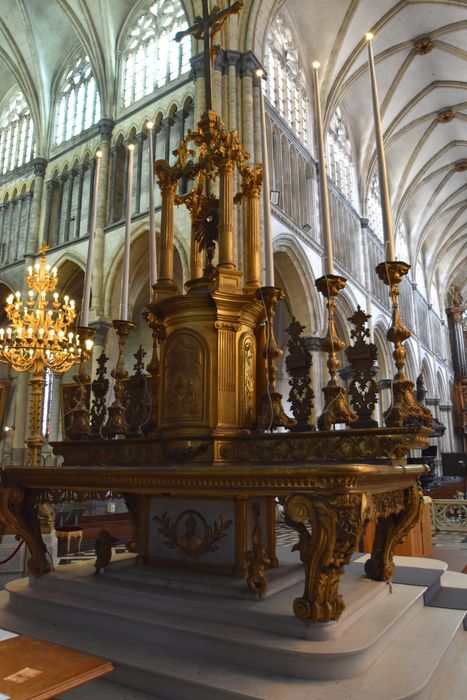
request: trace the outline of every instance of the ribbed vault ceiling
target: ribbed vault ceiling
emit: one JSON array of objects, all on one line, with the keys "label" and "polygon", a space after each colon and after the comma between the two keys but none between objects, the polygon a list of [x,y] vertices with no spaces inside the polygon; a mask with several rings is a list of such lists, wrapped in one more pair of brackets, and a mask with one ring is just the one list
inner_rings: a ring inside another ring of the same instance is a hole
[{"label": "ribbed vault ceiling", "polygon": [[[248,23],[268,16],[271,21],[278,9],[284,9],[294,31],[304,67],[316,59],[322,63],[322,98],[328,121],[339,104],[345,116],[352,140],[361,189],[360,194],[362,204],[375,167],[374,138],[364,35],[369,29],[377,35],[373,43],[381,102],[393,211],[396,219],[401,217],[408,230],[412,262],[422,251],[429,276],[443,289],[454,283],[460,284],[467,299],[467,170],[462,170],[467,161],[467,0],[284,0],[246,0],[242,21],[230,30],[229,47],[258,50],[258,46],[248,44]],[[115,116],[116,51],[121,30],[142,5],[134,0],[8,0],[0,18],[0,99],[18,83],[30,105],[35,123],[41,155],[47,155],[50,117],[57,77],[73,50],[82,44],[90,57],[101,93],[103,113]],[[429,37],[426,54],[416,47],[416,40]],[[189,16],[193,17],[192,2],[184,2]],[[235,40],[236,26],[244,34]]]}]

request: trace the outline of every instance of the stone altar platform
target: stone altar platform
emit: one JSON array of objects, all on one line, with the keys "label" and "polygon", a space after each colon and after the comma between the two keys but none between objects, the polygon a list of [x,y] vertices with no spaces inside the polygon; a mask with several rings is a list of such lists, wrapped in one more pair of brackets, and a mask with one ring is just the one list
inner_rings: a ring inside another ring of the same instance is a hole
[{"label": "stone altar platform", "polygon": [[[442,584],[446,568],[438,561],[396,557],[396,572],[392,586],[364,578],[364,558],[351,562],[341,580],[341,590],[348,604],[339,621],[305,626],[291,616],[288,600],[295,589],[298,593],[304,584],[291,577],[289,586],[263,600],[249,598],[241,601],[231,589],[236,580],[219,577],[217,595],[206,595],[204,573],[146,570],[146,579],[135,579],[131,560],[110,563],[103,575],[92,576],[92,565],[84,562],[64,571],[28,581],[24,579],[8,584],[8,591],[2,594],[0,608],[4,625],[23,633],[36,634],[93,653],[104,650],[116,668],[105,687],[106,691],[114,683],[112,699],[145,697],[172,700],[223,700],[242,699],[302,700],[306,697],[355,700],[364,696],[377,700],[448,698],[454,700],[464,699],[467,668],[467,636],[462,628],[467,609],[448,609],[447,604],[452,586],[460,591],[462,578]],[[295,569],[298,556],[280,548],[278,554],[285,568]],[[442,587],[445,607],[426,607],[423,599],[432,597]],[[100,687],[98,683],[82,700],[98,697]]]}]

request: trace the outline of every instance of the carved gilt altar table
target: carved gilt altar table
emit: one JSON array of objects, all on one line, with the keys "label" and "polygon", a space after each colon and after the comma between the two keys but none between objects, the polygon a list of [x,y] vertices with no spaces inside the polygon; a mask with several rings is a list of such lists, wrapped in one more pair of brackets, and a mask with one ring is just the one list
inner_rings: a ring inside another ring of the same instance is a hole
[{"label": "carved gilt altar table", "polygon": [[278,496],[284,505],[286,522],[299,533],[298,548],[305,572],[304,595],[292,602],[296,616],[305,623],[331,621],[339,618],[345,606],[338,589],[339,579],[358,544],[366,524],[375,521],[376,533],[372,554],[365,566],[366,575],[373,580],[389,581],[393,577],[393,549],[418,521],[423,501],[417,478],[426,469],[423,465],[365,464],[315,464],[302,462],[291,465],[242,464],[220,468],[202,464],[182,464],[175,466],[26,468],[10,467],[1,469],[0,510],[3,521],[26,541],[30,551],[29,570],[35,577],[47,573],[50,569],[40,531],[37,509],[38,502],[61,502],[119,495],[126,499],[134,524],[134,544],[138,564],[180,566],[247,577],[249,587],[263,595],[267,586],[267,568],[276,566],[274,502]]}]

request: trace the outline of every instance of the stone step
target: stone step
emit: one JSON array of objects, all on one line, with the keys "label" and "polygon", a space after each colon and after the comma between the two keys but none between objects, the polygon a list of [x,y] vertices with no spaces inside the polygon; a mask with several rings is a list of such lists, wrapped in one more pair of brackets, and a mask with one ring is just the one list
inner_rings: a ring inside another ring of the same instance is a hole
[{"label": "stone step", "polygon": [[[111,659],[116,668],[110,677],[112,681],[165,700],[303,700],[307,697],[316,697],[325,700],[340,698],[347,700],[359,700],[363,697],[370,697],[374,700],[426,700],[434,689],[437,675],[453,639],[465,638],[465,632],[460,632],[463,615],[461,611],[432,608],[420,608],[419,612],[367,671],[353,678],[342,680],[306,680],[289,678],[277,675],[277,669],[271,668],[269,673],[200,657],[180,650],[171,651],[163,647],[164,640],[159,640],[159,645],[143,643],[117,636],[113,631],[96,631],[70,624],[57,624],[49,620],[40,619],[32,620],[26,611],[25,617],[12,613],[6,604],[8,594],[2,593],[0,602],[3,626],[16,631],[42,637]],[[453,700],[460,700],[461,695],[442,695]],[[453,693],[457,693],[459,688],[453,681]],[[318,643],[311,641],[306,643],[313,647]]]},{"label": "stone step", "polygon": [[100,679],[86,684],[59,696],[58,695],[56,700],[165,700],[159,696],[142,692],[125,686],[104,680]]},{"label": "stone step", "polygon": [[[389,587],[382,583],[376,584],[379,594],[377,607],[369,608],[338,637],[316,641],[311,646],[309,640],[274,634],[270,630],[245,628],[238,624],[238,617],[246,618],[253,602],[248,601],[242,616],[234,609],[227,620],[227,608],[223,609],[219,620],[218,611],[209,598],[197,602],[199,606],[197,617],[190,615],[193,607],[177,596],[168,609],[167,597],[162,601],[167,607],[161,607],[158,595],[151,601],[152,607],[145,602],[152,597],[147,591],[143,599],[136,588],[132,596],[126,586],[124,600],[116,595],[115,582],[108,586],[104,577],[89,577],[80,579],[58,576],[45,576],[29,585],[27,578],[8,584],[7,589],[10,595],[10,608],[19,614],[39,617],[47,609],[47,615],[57,623],[84,626],[98,631],[104,627],[123,637],[129,637],[139,642],[159,645],[162,638],[167,648],[176,649],[183,653],[190,653],[195,649],[196,653],[216,661],[225,662],[304,679],[329,679],[346,678],[363,673],[420,611],[423,606],[424,587],[393,585],[391,594]],[[301,595],[303,587],[299,586],[290,588],[288,598],[282,602],[282,614],[292,617],[291,602],[295,596]],[[376,583],[359,579],[359,588],[373,587]],[[264,611],[267,604],[274,605],[271,601],[255,601],[255,605]],[[323,625],[306,626],[296,621],[306,631],[308,627],[320,629]]]},{"label": "stone step", "polygon": [[456,636],[446,657],[429,700],[438,700],[442,697],[451,700],[465,700],[467,684],[467,633],[459,631]]}]

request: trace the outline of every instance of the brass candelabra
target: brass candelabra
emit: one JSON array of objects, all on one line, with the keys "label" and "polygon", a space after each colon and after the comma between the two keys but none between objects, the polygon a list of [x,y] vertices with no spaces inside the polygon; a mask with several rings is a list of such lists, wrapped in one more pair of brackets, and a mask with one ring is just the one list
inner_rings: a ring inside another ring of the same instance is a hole
[{"label": "brass candelabra", "polygon": [[103,432],[109,437],[113,437],[117,435],[126,435],[128,426],[125,415],[125,407],[123,402],[124,388],[124,382],[128,377],[128,373],[125,369],[124,364],[123,355],[127,337],[130,331],[135,328],[135,324],[129,321],[123,320],[113,320],[112,324],[116,331],[118,338],[119,351],[115,369],[111,371],[111,376],[115,379],[114,392],[114,400],[108,411],[108,419]]},{"label": "brass candelabra", "polygon": [[340,276],[327,274],[314,281],[317,289],[327,301],[328,317],[328,332],[321,345],[322,350],[328,354],[327,365],[330,377],[327,385],[323,389],[325,400],[325,406],[321,415],[318,420],[318,430],[330,430],[333,424],[342,423],[350,424],[357,420],[357,415],[352,411],[347,402],[345,389],[338,384],[337,377],[337,371],[340,365],[337,353],[343,349],[345,344],[339,337],[336,330],[334,316],[335,312],[336,298],[346,283],[346,279]]},{"label": "brass candelabra", "polygon": [[41,255],[39,262],[29,268],[26,279],[29,290],[27,300],[23,301],[19,291],[9,296],[5,308],[9,323],[6,329],[0,328],[0,360],[10,364],[17,372],[27,372],[31,373],[30,434],[26,441],[29,451],[29,466],[38,466],[40,462],[40,455],[44,440],[41,429],[42,411],[46,372],[63,373],[86,356],[92,348],[92,340],[88,337],[85,342],[81,335],[68,330],[76,317],[75,304],[66,294],[62,303],[56,290],[58,279],[56,268],[50,269],[46,262],[47,245],[44,244],[39,251]]},{"label": "brass candelabra", "polygon": [[406,358],[406,351],[403,344],[411,335],[411,331],[403,324],[400,318],[398,302],[399,292],[399,285],[402,279],[408,272],[410,268],[410,264],[400,261],[386,261],[381,263],[376,267],[376,271],[381,280],[389,287],[393,307],[392,312],[392,323],[387,332],[387,338],[394,346],[393,356],[397,370],[392,383],[392,404],[384,415],[386,425],[390,427],[401,427],[416,424],[432,427],[433,420],[431,412],[417,401],[414,394],[414,384],[407,376],[404,371]]}]

